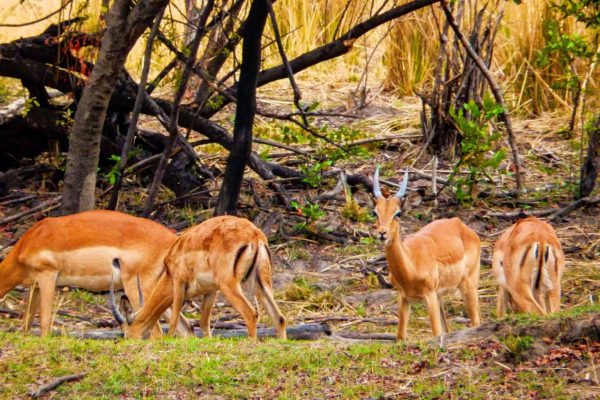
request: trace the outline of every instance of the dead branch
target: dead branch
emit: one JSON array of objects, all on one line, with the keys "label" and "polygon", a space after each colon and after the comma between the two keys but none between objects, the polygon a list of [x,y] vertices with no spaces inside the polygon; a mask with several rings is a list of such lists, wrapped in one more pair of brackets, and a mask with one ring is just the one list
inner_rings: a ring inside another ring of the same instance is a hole
[{"label": "dead branch", "polygon": [[525,218],[529,216],[543,217],[548,216],[551,221],[557,218],[562,217],[579,208],[592,206],[600,204],[600,196],[594,197],[586,197],[573,202],[563,208],[557,209],[555,208],[539,210],[527,211],[522,210],[511,212],[500,213],[496,212],[489,212],[485,213],[485,216],[507,219],[512,219]]},{"label": "dead branch", "polygon": [[[154,178],[150,187],[142,215],[148,217],[152,211],[158,192],[161,183],[167,167],[167,163],[171,155],[174,146],[179,136],[178,124],[181,103],[189,81],[196,58],[200,43],[206,32],[206,24],[209,16],[214,6],[214,0],[208,0],[200,17],[194,38],[190,46],[190,55],[185,65],[179,85],[173,102],[171,106],[170,123],[168,126],[169,138],[158,166],[157,167]],[[142,86],[139,93],[146,92]],[[155,31],[155,34],[158,30],[158,25]]]},{"label": "dead branch", "polygon": [[40,211],[44,211],[47,212],[59,207],[61,203],[62,196],[57,196],[41,203],[37,206],[29,209],[25,211],[15,214],[0,220],[0,226],[20,220],[22,218]]},{"label": "dead branch", "polygon": [[496,102],[501,106],[503,110],[500,116],[504,123],[506,129],[515,167],[515,175],[517,196],[522,191],[522,181],[521,168],[516,141],[512,127],[512,123],[508,115],[508,110],[501,89],[489,71],[483,60],[479,56],[462,33],[455,20],[453,15],[448,6],[447,0],[442,0],[441,4],[447,20],[457,37],[469,55],[474,61],[479,69],[487,80]]},{"label": "dead branch", "polygon": [[88,373],[79,373],[81,374],[76,374],[64,376],[57,379],[41,386],[38,389],[29,391],[28,395],[33,398],[37,398],[63,384],[64,383],[79,380],[86,376]]}]

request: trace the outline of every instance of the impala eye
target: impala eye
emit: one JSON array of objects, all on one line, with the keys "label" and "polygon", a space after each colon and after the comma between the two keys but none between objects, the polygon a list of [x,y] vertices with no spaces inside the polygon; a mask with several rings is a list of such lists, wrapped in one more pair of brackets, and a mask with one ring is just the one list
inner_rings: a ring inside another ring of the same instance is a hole
[{"label": "impala eye", "polygon": [[396,218],[400,218],[402,214],[402,211],[397,211],[395,215]]},{"label": "impala eye", "polygon": [[372,210],[371,212],[371,216],[374,217],[378,217],[377,211],[376,210]]}]

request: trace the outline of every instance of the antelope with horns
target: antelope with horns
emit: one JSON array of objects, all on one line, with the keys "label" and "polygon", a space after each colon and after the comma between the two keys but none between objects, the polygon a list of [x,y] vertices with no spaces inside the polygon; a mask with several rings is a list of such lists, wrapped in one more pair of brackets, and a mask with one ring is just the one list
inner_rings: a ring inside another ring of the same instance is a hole
[{"label": "antelope with horns", "polygon": [[272,292],[271,269],[271,257],[264,233],[248,220],[232,216],[221,216],[209,219],[185,231],[171,247],[165,259],[165,272],[160,278],[156,286],[130,326],[115,307],[114,298],[111,299],[111,306],[116,319],[123,327],[126,337],[133,338],[144,338],[162,313],[171,305],[173,311],[169,331],[172,335],[184,301],[202,295],[203,299],[200,322],[200,326],[206,336],[211,337],[210,322],[210,315],[219,289],[246,322],[249,337],[256,338],[258,313],[242,292],[242,284],[247,283],[254,288],[255,293],[274,323],[278,338],[286,338],[285,320],[275,302]]},{"label": "antelope with horns", "polygon": [[504,317],[509,303],[514,310],[522,312],[533,312],[543,315],[549,312],[557,312],[560,307],[561,287],[560,283],[564,268],[565,260],[561,245],[552,226],[533,216],[519,221],[506,230],[496,243],[493,255],[492,267],[499,284],[499,290],[497,304],[497,317]]},{"label": "antelope with horns", "polygon": [[[0,299],[18,285],[30,285],[30,295],[24,318],[24,331],[29,332],[38,307],[40,312],[41,335],[47,335],[51,327],[55,286],[69,286],[95,291],[107,291],[114,282],[112,263],[115,258],[121,260],[122,268],[115,277],[118,289],[123,287],[135,310],[140,307],[140,293],[149,295],[163,268],[164,258],[177,236],[167,228],[150,220],[131,216],[118,212],[97,210],[54,218],[46,218],[29,229],[17,243],[0,265]],[[178,329],[182,333],[192,331],[183,319]]]},{"label": "antelope with horns", "polygon": [[391,282],[398,291],[399,319],[397,335],[398,340],[406,339],[410,303],[416,300],[425,300],[434,336],[442,334],[442,311],[440,305],[439,296],[443,291],[458,288],[462,294],[473,326],[480,326],[480,318],[477,292],[480,268],[480,240],[477,234],[456,218],[437,220],[427,225],[416,233],[407,237],[403,242],[400,237],[400,218],[407,203],[405,196],[408,183],[408,171],[406,171],[400,188],[396,194],[387,198],[382,195],[379,183],[379,167],[373,176],[373,193],[375,200],[376,227],[379,240],[384,244]]}]

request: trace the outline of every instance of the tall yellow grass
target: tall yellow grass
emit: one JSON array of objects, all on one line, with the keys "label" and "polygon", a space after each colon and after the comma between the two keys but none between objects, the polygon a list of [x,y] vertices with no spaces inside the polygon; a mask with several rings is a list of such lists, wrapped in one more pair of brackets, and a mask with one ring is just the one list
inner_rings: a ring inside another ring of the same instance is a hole
[{"label": "tall yellow grass", "polygon": [[[547,43],[545,28],[549,20],[553,18],[548,2],[544,0],[528,0],[519,5],[512,2],[507,2],[501,27],[496,38],[494,58],[491,68],[501,80],[508,101],[512,109],[527,115],[539,115],[544,112],[559,109],[568,109],[571,104],[571,91],[556,87],[563,76],[556,62],[541,68],[537,62],[538,53]],[[437,55],[438,32],[431,10],[423,10],[395,23],[388,41],[385,62],[387,68],[386,87],[404,95],[411,94],[431,82],[433,69]],[[569,33],[589,34],[583,26],[571,20],[562,23],[562,28]],[[600,99],[594,94],[597,90],[600,71],[596,71],[590,83],[589,92],[591,103],[596,105]],[[581,63],[575,66],[582,77],[586,73],[587,64]],[[442,22],[444,17],[438,17]]]}]

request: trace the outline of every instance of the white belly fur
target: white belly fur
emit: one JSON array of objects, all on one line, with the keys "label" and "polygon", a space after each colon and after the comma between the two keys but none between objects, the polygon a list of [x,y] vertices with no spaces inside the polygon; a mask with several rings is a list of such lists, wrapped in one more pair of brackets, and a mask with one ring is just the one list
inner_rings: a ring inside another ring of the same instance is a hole
[{"label": "white belly fur", "polygon": [[136,265],[143,256],[140,252],[129,250],[123,250],[115,247],[103,246],[96,246],[62,252],[40,251],[36,256],[34,262],[38,265],[51,265],[58,271],[57,286],[68,286],[81,288],[94,291],[104,291],[109,289],[112,279],[115,283],[115,290],[123,287],[121,280],[121,272],[113,267],[112,263],[115,258],[120,258],[122,268],[127,268],[127,265]]}]

